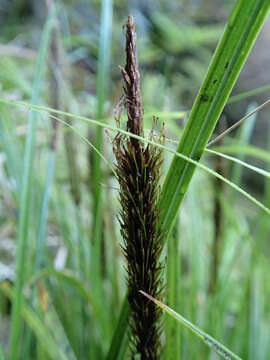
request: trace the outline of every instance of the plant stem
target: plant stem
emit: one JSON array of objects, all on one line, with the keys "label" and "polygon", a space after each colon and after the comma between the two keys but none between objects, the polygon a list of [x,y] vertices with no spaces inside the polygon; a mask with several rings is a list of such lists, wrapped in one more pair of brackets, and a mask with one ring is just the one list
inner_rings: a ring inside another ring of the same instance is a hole
[{"label": "plant stem", "polygon": [[[93,252],[92,260],[93,264],[93,273],[96,275],[91,278],[93,285],[93,290],[100,298],[102,295],[102,281],[101,279],[102,275],[101,266],[102,258],[101,254],[102,242],[102,190],[100,184],[100,180],[102,176],[101,157],[95,152],[93,160],[93,169],[92,173],[93,191]],[[103,0],[102,3],[101,15],[100,34],[99,56],[98,69],[97,94],[98,101],[97,108],[97,119],[102,119],[104,116],[104,107],[108,86],[108,78],[110,55],[111,29],[112,27],[112,0]],[[103,145],[102,142],[102,128],[98,127],[95,134],[94,145],[99,152],[102,152]]]},{"label": "plant stem", "polygon": [[[180,263],[179,240],[179,221],[176,221],[174,228],[171,235],[172,238],[168,241],[168,248],[167,271],[167,300],[168,306],[178,311],[180,303]],[[175,320],[168,316],[166,318],[166,345],[165,352],[166,360],[181,359],[180,336],[180,327],[178,323],[174,321]]]}]

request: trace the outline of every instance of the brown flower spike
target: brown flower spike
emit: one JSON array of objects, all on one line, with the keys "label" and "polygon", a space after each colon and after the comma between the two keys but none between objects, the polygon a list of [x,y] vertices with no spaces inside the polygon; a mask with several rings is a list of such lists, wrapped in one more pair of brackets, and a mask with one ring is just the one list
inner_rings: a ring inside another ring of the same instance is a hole
[{"label": "brown flower spike", "polygon": [[[131,347],[132,359],[138,354],[140,359],[158,359],[160,352],[160,319],[161,311],[150,301],[138,291],[142,290],[156,298],[160,298],[161,290],[161,284],[162,266],[159,260],[161,252],[161,240],[162,234],[158,226],[159,212],[157,204],[160,189],[159,185],[160,171],[162,160],[161,152],[159,148],[150,144],[146,145],[140,140],[118,133],[114,141],[114,151],[116,158],[116,171],[120,188],[120,198],[121,210],[119,219],[124,243],[123,249],[127,265],[127,275],[128,297],[131,310]],[[133,18],[129,16],[126,25],[126,67],[121,69],[124,81],[124,100],[128,118],[127,129],[130,133],[143,137],[143,113],[140,89],[140,79],[136,51],[136,37]]]}]

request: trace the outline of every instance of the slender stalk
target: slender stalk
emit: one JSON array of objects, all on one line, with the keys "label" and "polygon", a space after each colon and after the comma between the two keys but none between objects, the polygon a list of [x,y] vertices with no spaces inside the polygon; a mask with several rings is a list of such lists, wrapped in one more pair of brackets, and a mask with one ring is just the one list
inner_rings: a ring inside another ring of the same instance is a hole
[{"label": "slender stalk", "polygon": [[[249,118],[247,122],[245,122],[241,128],[240,127],[236,136],[240,144],[244,145],[248,145],[253,132],[257,116],[257,113],[252,112],[257,108],[257,104],[255,103],[251,103],[247,110],[247,114],[253,113],[250,118]],[[232,169],[232,181],[238,185],[240,185],[243,171],[243,166],[242,168],[239,164],[235,164]],[[238,157],[239,160],[243,161],[246,159],[245,158],[244,154],[240,154]]]},{"label": "slender stalk", "polygon": [[[70,131],[65,131],[64,134],[64,139],[65,149],[67,160],[69,174],[69,178],[71,193],[75,205],[79,206],[80,204],[81,199],[80,180],[80,171],[77,165],[77,154],[76,147],[74,143],[74,134]],[[71,124],[71,120],[69,119],[64,120],[69,124]]]},{"label": "slender stalk", "polygon": [[143,291],[140,291],[142,294],[152,301],[159,307],[168,314],[188,329],[195,335],[203,341],[214,351],[224,359],[230,359],[241,360],[241,358],[229,349],[202,330],[186,319],[175,311]]},{"label": "slender stalk", "polygon": [[232,95],[228,101],[228,105],[229,104],[235,103],[248,98],[251,97],[255,96],[264,92],[268,92],[270,89],[270,84],[268,84],[263,86],[255,88],[256,89],[249,90],[233,96]]},{"label": "slender stalk", "polygon": [[[210,278],[209,283],[208,294],[215,295],[218,278],[218,274],[220,259],[221,238],[222,216],[222,212],[221,201],[220,197],[223,193],[224,185],[220,179],[216,178],[214,184],[214,191],[215,195],[214,204],[214,237],[212,245],[211,254],[211,262],[209,274]],[[216,160],[216,171],[222,174],[224,163],[224,161]]]},{"label": "slender stalk", "polygon": [[[100,185],[100,180],[102,176],[101,159],[99,155],[95,152],[93,160],[92,184],[93,188],[93,217],[94,215],[93,224],[93,255],[92,259],[94,268],[92,272],[96,275],[91,278],[93,285],[93,290],[101,297],[101,276],[102,272],[101,268],[102,256],[101,252],[102,244],[102,189]],[[108,78],[110,54],[111,31],[112,23],[112,0],[103,0],[102,3],[101,15],[100,34],[99,59],[98,66],[97,93],[98,102],[97,107],[97,119],[102,119],[104,116],[104,107],[108,85]],[[103,145],[102,142],[102,128],[98,127],[95,134],[94,145],[99,152],[102,152]]]},{"label": "slender stalk", "polygon": [[[36,256],[34,270],[37,273],[40,269],[42,264],[43,257],[44,245],[46,234],[48,212],[50,193],[52,185],[54,173],[55,157],[57,145],[57,141],[58,129],[59,123],[53,119],[52,122],[52,132],[49,147],[49,155],[46,180],[42,204],[40,219],[39,237],[38,238]],[[57,26],[55,26],[52,32],[51,47],[51,70],[50,85],[51,101],[53,109],[60,109],[61,99],[60,89],[60,85],[59,80],[57,76],[57,72],[60,66],[59,61],[60,61],[59,56],[60,56],[59,51],[59,30]],[[51,6],[52,8],[54,5],[52,1]]]},{"label": "slender stalk", "polygon": [[[224,191],[224,183],[218,178],[214,178],[214,209],[213,213],[214,221],[214,237],[212,245],[211,254],[210,264],[209,279],[208,293],[213,296],[215,295],[217,285],[219,268],[221,247],[222,228],[223,216],[222,210],[221,197]],[[215,171],[225,177],[225,166],[224,159],[215,159]],[[222,146],[223,140],[221,138],[218,144]],[[222,129],[221,124],[218,128]],[[223,132],[223,130],[220,131]]]},{"label": "slender stalk", "polygon": [[[119,315],[119,319],[116,326],[114,330],[113,336],[111,340],[111,344],[108,352],[107,359],[111,360],[118,359],[124,359],[124,358],[129,341],[127,341],[126,331],[122,331],[124,330],[122,329],[126,330],[130,317],[131,313],[130,307],[129,305],[127,296],[126,296]],[[124,337],[120,341],[119,337],[119,334]]]},{"label": "slender stalk", "polygon": [[[180,262],[179,239],[179,221],[176,221],[174,228],[172,232],[170,241],[168,241],[168,245],[167,274],[167,298],[168,306],[175,309],[176,311],[179,309],[180,301]],[[175,322],[169,315],[166,319],[166,342],[165,355],[167,360],[181,359],[180,336],[180,328],[179,324]]]}]

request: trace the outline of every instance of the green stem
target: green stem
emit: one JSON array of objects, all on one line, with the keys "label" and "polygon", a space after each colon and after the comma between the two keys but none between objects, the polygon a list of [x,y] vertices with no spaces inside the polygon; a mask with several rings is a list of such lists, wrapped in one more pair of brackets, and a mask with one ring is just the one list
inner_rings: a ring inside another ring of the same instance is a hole
[{"label": "green stem", "polygon": [[[99,58],[98,68],[97,93],[98,102],[97,107],[97,119],[102,119],[104,116],[104,104],[108,87],[108,78],[110,54],[111,31],[112,23],[112,0],[103,0],[102,5],[101,14]],[[93,291],[97,293],[100,297],[101,293],[101,250],[102,228],[102,190],[100,184],[100,180],[102,177],[101,158],[96,152],[93,159],[93,171],[92,175],[93,187],[93,202],[94,200],[93,209],[94,218],[93,229],[93,255],[92,259],[94,268],[92,272],[96,275],[91,278],[93,285]],[[103,132],[101,126],[96,129],[94,145],[99,152],[102,152],[102,136]]]},{"label": "green stem", "polygon": [[[167,298],[168,306],[172,308],[177,310],[179,309],[180,283],[180,263],[179,240],[179,222],[177,221],[172,232],[171,238],[168,242],[168,249],[167,272]],[[174,321],[171,317],[166,317],[166,343],[165,356],[167,360],[181,359],[180,336],[180,327],[178,323]]]}]

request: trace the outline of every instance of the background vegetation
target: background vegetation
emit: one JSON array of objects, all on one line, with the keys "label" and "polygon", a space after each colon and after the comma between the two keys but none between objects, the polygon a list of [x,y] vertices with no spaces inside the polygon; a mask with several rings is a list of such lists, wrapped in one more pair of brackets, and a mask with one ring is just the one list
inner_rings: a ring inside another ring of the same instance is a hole
[{"label": "background vegetation", "polygon": [[[124,63],[124,38],[123,25],[128,14],[133,14],[137,25],[137,41],[145,122],[145,135],[150,130],[153,115],[159,116],[159,124],[165,123],[167,140],[163,173],[165,177],[188,115],[207,70],[209,63],[235,1],[163,1],[131,2],[106,0],[87,2],[76,0],[54,2],[46,1],[1,1],[0,8],[1,33],[0,39],[0,286],[0,360],[9,354],[11,359],[104,359],[108,353],[126,290],[124,261],[117,217],[119,209],[118,188],[113,167],[112,139],[116,133],[97,126],[89,118],[115,127],[114,115],[121,111],[122,80],[118,65]],[[202,168],[198,168],[189,187],[163,255],[167,263],[165,275],[165,302],[184,317],[218,340],[244,359],[266,359],[270,350],[269,305],[269,215],[262,205],[270,206],[269,161],[270,133],[267,122],[269,110],[265,108],[250,117],[235,131],[210,147],[203,157],[202,164],[226,177],[240,188],[241,194]],[[269,99],[270,77],[268,72],[269,22],[266,22],[232,95],[216,128],[217,134]],[[164,357],[171,359],[214,359],[219,356],[199,339],[172,319],[164,315]],[[123,338],[116,332],[122,341],[122,347],[117,349],[119,358],[127,357],[126,347],[127,333]],[[231,158],[222,157],[211,149],[237,158],[238,162]],[[59,113],[45,111],[44,107],[59,110]],[[29,103],[41,106],[35,109],[29,107]],[[256,4],[268,2],[251,0]]]}]

